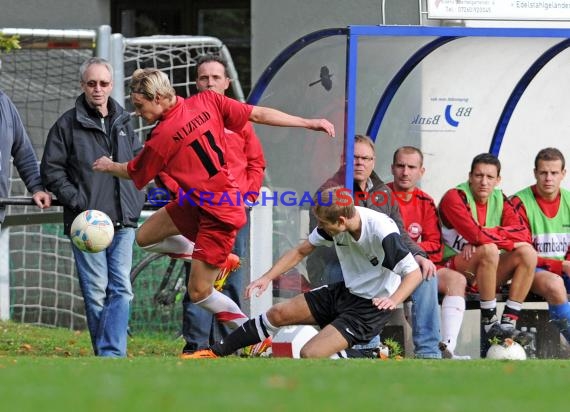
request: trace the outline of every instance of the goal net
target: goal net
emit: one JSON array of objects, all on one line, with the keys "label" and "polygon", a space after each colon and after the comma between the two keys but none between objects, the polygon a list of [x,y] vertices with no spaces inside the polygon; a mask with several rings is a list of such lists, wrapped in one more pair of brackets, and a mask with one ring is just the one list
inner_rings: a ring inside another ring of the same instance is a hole
[{"label": "goal net", "polygon": [[[82,298],[76,276],[69,240],[64,237],[59,208],[51,208],[47,214],[32,206],[10,205],[7,209],[7,217],[2,227],[9,233],[9,265],[9,317],[15,321],[80,329],[85,327]],[[37,155],[41,159],[48,130],[59,116],[71,107],[79,94],[78,69],[82,61],[92,55],[95,36],[95,31],[11,30],[2,30],[5,35],[19,35],[21,49],[1,54],[0,87],[11,99],[18,109]],[[16,170],[12,168],[10,182],[10,197],[29,196]]]},{"label": "goal net", "polygon": [[[19,36],[21,48],[1,55],[0,88],[11,98],[18,109],[29,134],[37,155],[41,159],[47,133],[59,116],[74,105],[75,100],[80,93],[78,74],[80,64],[87,58],[96,54],[97,42],[108,42],[111,46],[111,55],[120,58],[109,58],[115,67],[115,85],[112,97],[125,102],[126,110],[133,111],[127,92],[133,70],[138,68],[155,67],[165,71],[180,96],[189,96],[195,92],[195,66],[199,57],[205,54],[221,55],[228,60],[232,83],[231,96],[243,101],[243,93],[229,52],[219,39],[200,36],[157,36],[138,38],[125,38],[118,44],[92,30],[48,30],[0,29],[1,34]],[[9,275],[9,317],[15,321],[80,329],[86,328],[82,299],[69,241],[63,234],[61,208],[52,208],[45,213],[32,206],[12,205],[7,207],[7,218],[2,226],[3,231],[9,230]],[[153,270],[159,262],[155,262],[145,272],[144,280],[133,284],[134,299],[131,314],[131,323],[138,333],[145,329],[176,333],[181,327],[181,304],[179,303],[165,315],[165,309],[155,310],[153,298],[164,270]],[[29,196],[16,171],[12,170],[10,197]],[[133,116],[134,126],[143,142],[149,128]],[[135,246],[133,268],[148,255]],[[2,318],[2,294],[0,290],[0,318]],[[0,286],[3,275],[0,269]]]}]

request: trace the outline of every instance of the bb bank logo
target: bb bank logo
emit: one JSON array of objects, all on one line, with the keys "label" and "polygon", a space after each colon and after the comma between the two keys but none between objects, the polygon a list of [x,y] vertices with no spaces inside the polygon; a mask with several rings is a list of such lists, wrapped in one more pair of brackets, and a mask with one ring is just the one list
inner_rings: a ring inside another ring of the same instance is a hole
[{"label": "bb bank logo", "polygon": [[473,107],[469,106],[463,106],[448,104],[445,108],[444,112],[432,115],[418,114],[411,120],[410,125],[417,125],[422,126],[429,125],[438,126],[447,124],[455,128],[457,128],[460,124],[461,120],[471,116]]}]

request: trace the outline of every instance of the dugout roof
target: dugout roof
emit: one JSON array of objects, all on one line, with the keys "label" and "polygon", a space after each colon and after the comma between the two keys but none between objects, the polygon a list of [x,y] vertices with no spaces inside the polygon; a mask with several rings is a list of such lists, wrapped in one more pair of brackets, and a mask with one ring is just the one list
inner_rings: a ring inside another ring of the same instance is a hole
[{"label": "dugout roof", "polygon": [[[390,167],[393,150],[402,145],[416,145],[424,151],[426,172],[421,186],[437,199],[449,188],[466,179],[472,158],[483,151],[497,154],[503,164],[503,189],[507,195],[535,181],[532,172],[534,157],[539,149],[549,146],[558,147],[565,154],[570,153],[570,75],[570,29],[530,29],[389,26],[351,26],[315,32],[300,39],[281,52],[263,73],[248,99],[250,103],[273,107],[305,117],[324,117],[334,122],[338,137],[332,141],[325,135],[297,129],[256,126],[268,160],[267,185],[274,190],[281,188],[313,192],[342,165],[345,152],[349,159],[353,153],[352,135],[369,134],[376,142],[376,172],[387,181],[391,180]],[[352,161],[346,167],[347,186],[352,187]]]}]

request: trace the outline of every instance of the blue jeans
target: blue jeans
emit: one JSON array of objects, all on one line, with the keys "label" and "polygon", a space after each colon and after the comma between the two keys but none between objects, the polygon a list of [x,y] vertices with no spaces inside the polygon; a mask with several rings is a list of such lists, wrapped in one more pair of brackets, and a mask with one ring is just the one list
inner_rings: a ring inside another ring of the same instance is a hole
[{"label": "blue jeans", "polygon": [[[214,316],[208,311],[192,303],[186,292],[182,303],[183,310],[182,334],[187,343],[184,350],[195,350],[207,348],[212,344],[229,334],[231,329],[215,321]],[[241,264],[240,268],[229,275],[223,288],[222,293],[231,298],[237,305],[241,307],[241,297],[243,293],[244,284],[243,279],[244,273],[249,273],[248,266],[248,247],[250,230],[249,229],[249,210],[246,210],[247,223],[237,234],[233,250],[233,252],[240,257]],[[188,284],[189,267],[186,273]]]},{"label": "blue jeans", "polygon": [[88,328],[95,356],[116,357],[125,357],[127,353],[127,334],[130,306],[133,295],[130,280],[130,273],[132,265],[132,256],[135,233],[134,228],[124,228],[116,231],[111,245],[104,251],[97,253],[90,253],[82,252],[72,244],[80,285],[83,296]]},{"label": "blue jeans", "polygon": [[412,333],[414,346],[415,358],[441,359],[441,353],[438,346],[441,340],[440,329],[440,315],[439,311],[437,278],[432,278],[428,280],[423,280],[411,295],[412,303]]}]

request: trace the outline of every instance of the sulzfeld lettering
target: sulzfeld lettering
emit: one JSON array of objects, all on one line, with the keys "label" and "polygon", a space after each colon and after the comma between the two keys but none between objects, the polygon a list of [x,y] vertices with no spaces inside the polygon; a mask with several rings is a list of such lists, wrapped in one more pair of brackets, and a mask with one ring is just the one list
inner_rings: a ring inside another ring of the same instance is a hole
[{"label": "sulzfeld lettering", "polygon": [[176,132],[172,139],[176,141],[180,141],[184,140],[187,136],[199,126],[203,125],[205,123],[210,120],[211,116],[206,110],[192,119]]}]

